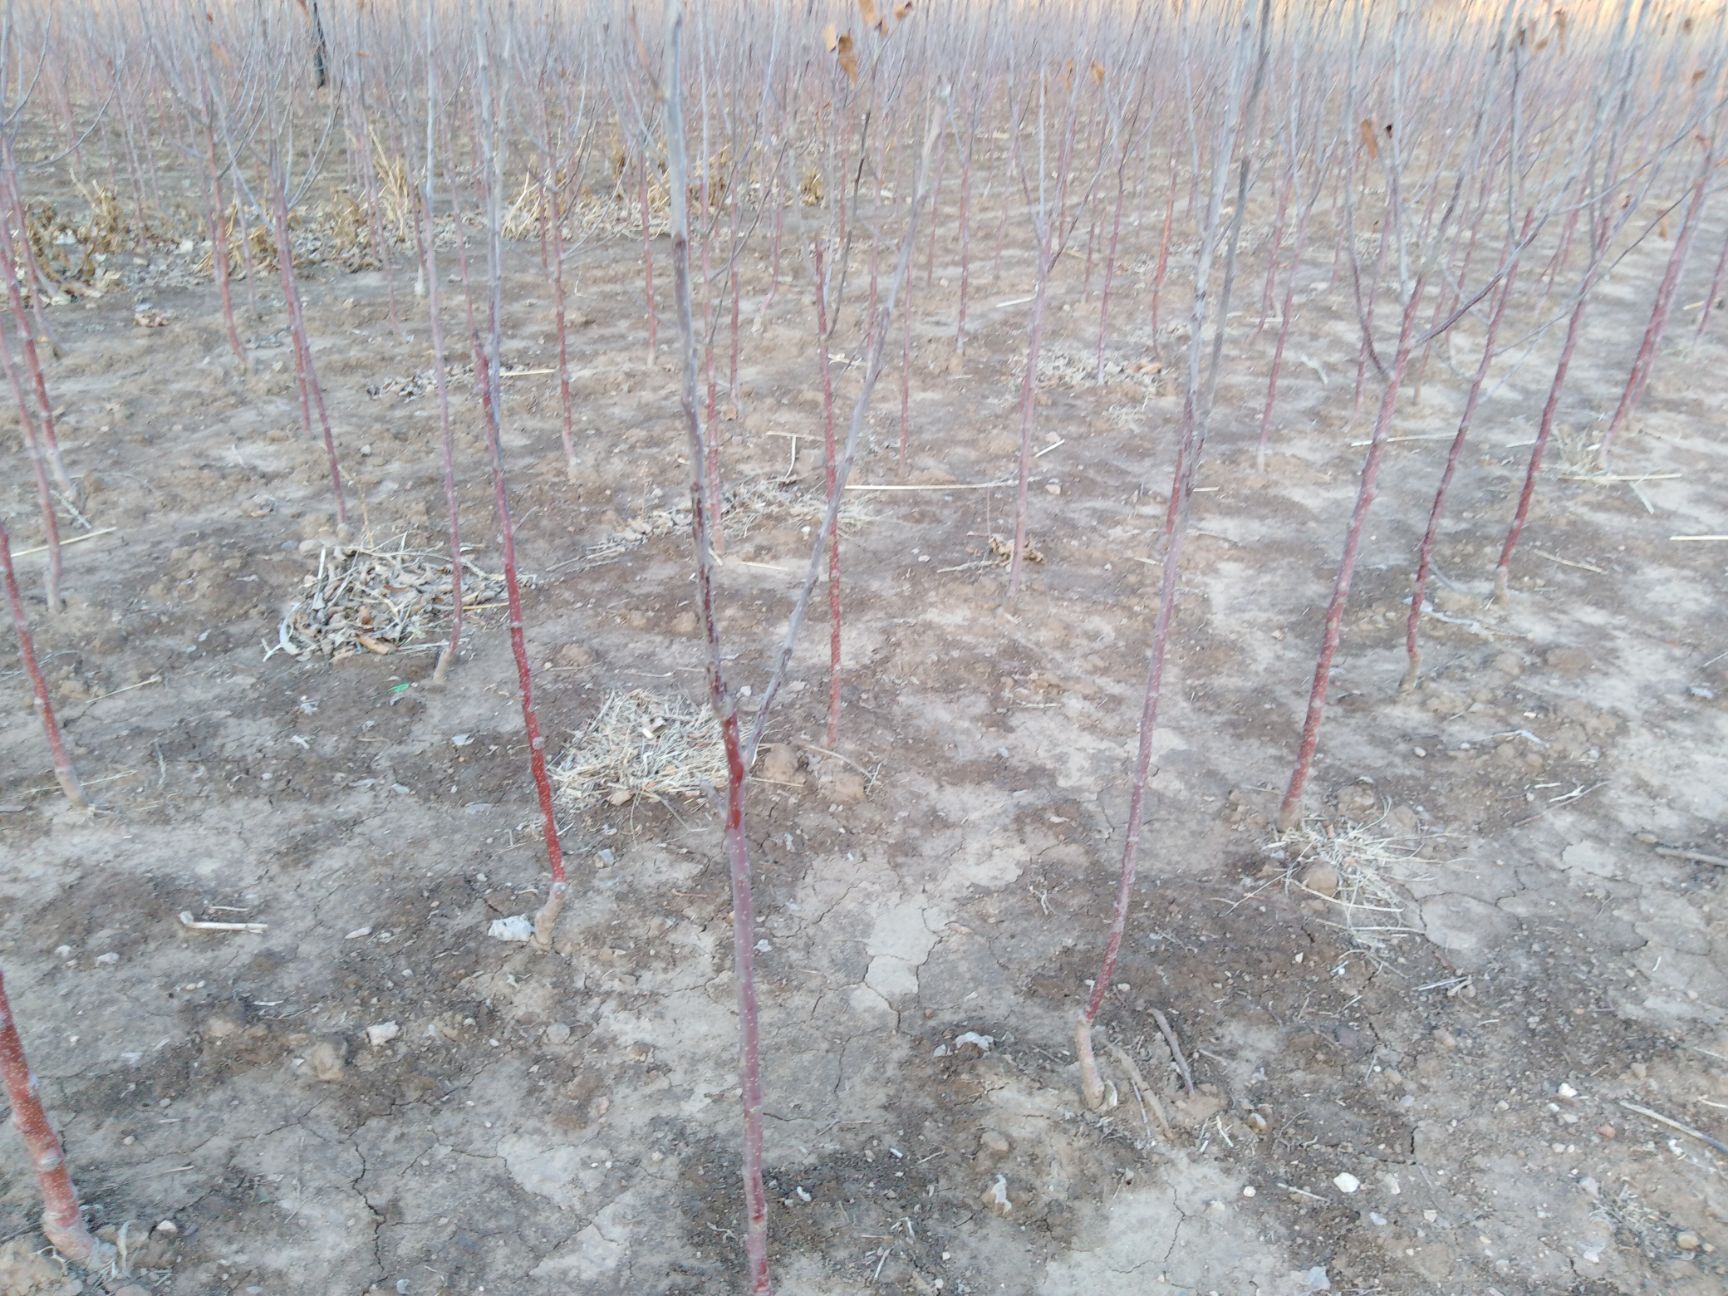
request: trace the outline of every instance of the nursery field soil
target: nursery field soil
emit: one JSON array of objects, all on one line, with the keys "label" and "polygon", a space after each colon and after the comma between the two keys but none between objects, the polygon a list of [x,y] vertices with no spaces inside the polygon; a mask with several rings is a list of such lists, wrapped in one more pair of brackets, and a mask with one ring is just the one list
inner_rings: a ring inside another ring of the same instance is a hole
[{"label": "nursery field soil", "polygon": [[[1287,779],[1377,389],[1351,414],[1357,348],[1346,282],[1306,276],[1264,472],[1253,453],[1275,330],[1255,333],[1261,230],[1252,227],[1182,583],[1131,926],[1099,1026],[1116,1106],[1090,1113],[1080,1102],[1071,1035],[1111,910],[1157,585],[1183,329],[1146,334],[1147,248],[1123,256],[1101,382],[1096,377],[1097,279],[1064,262],[1041,369],[1027,586],[1013,603],[991,541],[1011,534],[1015,456],[1027,257],[975,258],[965,354],[951,341],[959,273],[951,238],[915,276],[908,471],[897,471],[898,368],[883,376],[854,484],[844,545],[844,708],[838,745],[824,743],[827,626],[820,588],[750,791],[772,1252],[781,1293],[1719,1293],[1728,1282],[1728,1156],[1686,1131],[1728,1138],[1728,546],[1671,537],[1728,533],[1720,325],[1694,346],[1682,315],[1607,481],[1584,449],[1628,370],[1669,245],[1656,239],[1621,264],[1593,312],[1505,605],[1486,600],[1559,339],[1532,313],[1479,414],[1441,534],[1421,683],[1398,692],[1412,558],[1482,333],[1473,318],[1437,347],[1401,405],[1354,587],[1304,830],[1282,843],[1268,824]],[[65,514],[65,614],[42,606],[38,555],[19,559],[39,645],[95,814],[59,801],[16,659],[5,664],[0,760],[0,964],[93,1221],[125,1242],[132,1283],[156,1293],[719,1293],[742,1290],[737,1031],[728,885],[713,811],[700,797],[563,807],[572,893],[549,952],[491,938],[491,921],[535,909],[547,881],[503,609],[473,611],[446,688],[429,686],[439,627],[403,650],[326,659],[280,651],[278,627],[334,537],[322,447],[302,434],[278,293],[240,314],[252,372],[235,365],[197,252],[166,248],[48,319],[64,352],[46,372],[81,497]],[[540,715],[555,760],[616,690],[704,698],[688,534],[654,520],[688,498],[668,308],[649,359],[637,244],[622,236],[581,247],[570,264],[575,476],[564,468],[549,281],[532,242],[509,248],[503,419]],[[747,264],[738,391],[728,392],[728,328],[716,332],[722,465],[730,487],[790,476],[800,509],[741,507],[730,519],[720,585],[728,671],[751,713],[805,564],[822,480],[820,410],[804,268],[789,234],[784,286],[768,301],[764,247]],[[394,325],[380,271],[303,266],[306,310],[361,542],[440,548],[445,504],[423,303],[397,271]],[[116,1291],[123,1280],[63,1269],[42,1252],[24,1157],[0,1139],[0,1289],[16,1294]],[[500,563],[471,377],[453,379],[464,533],[483,571]],[[0,498],[20,549],[38,542],[31,488],[14,443]],[[842,420],[858,386],[856,309],[837,324]],[[264,930],[189,930],[180,914]],[[1188,308],[1175,272],[1163,316]],[[452,283],[449,336],[467,335]]]}]

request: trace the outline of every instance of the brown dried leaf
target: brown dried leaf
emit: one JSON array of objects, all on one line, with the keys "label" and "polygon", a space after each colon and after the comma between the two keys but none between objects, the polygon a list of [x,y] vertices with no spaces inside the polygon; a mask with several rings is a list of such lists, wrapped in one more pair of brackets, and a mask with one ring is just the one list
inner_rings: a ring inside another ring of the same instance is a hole
[{"label": "brown dried leaf", "polygon": [[1362,141],[1371,161],[1379,160],[1379,148],[1377,136],[1372,120],[1368,118],[1363,118],[1360,124],[1360,133]]},{"label": "brown dried leaf", "polygon": [[913,0],[900,0],[893,6],[893,15],[896,21],[902,21],[910,15],[914,7]]},{"label": "brown dried leaf", "polygon": [[[993,534],[989,538],[988,546],[990,557],[997,562],[1011,562],[1013,553],[1013,546],[1011,542]],[[1023,552],[1022,556],[1025,561],[1036,564],[1042,564],[1045,559],[1041,551],[1028,543]]]},{"label": "brown dried leaf", "polygon": [[851,82],[857,84],[859,77],[859,61],[853,38],[849,32],[839,36],[836,53],[841,67]]},{"label": "brown dried leaf", "polygon": [[881,34],[886,34],[888,27],[886,19],[878,11],[874,0],[857,0],[862,20],[866,27],[874,28]]},{"label": "brown dried leaf", "polygon": [[838,34],[836,25],[830,21],[823,30],[823,38],[825,47],[829,53],[836,53],[838,45]]},{"label": "brown dried leaf", "polygon": [[1106,70],[1103,64],[1098,61],[1091,62],[1091,73],[1096,83],[1102,85],[1104,81]]}]

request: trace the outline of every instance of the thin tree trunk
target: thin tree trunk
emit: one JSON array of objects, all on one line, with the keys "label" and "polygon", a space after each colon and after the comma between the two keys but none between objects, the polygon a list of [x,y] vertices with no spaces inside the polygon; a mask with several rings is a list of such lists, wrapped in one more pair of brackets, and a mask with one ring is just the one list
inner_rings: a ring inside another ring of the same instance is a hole
[{"label": "thin tree trunk", "polygon": [[303,412],[307,433],[311,432],[310,412],[316,408],[334,497],[336,522],[339,529],[347,528],[348,520],[344,489],[333,434],[317,376],[296,283],[285,193],[280,178],[273,177],[274,213],[278,267],[302,390]]},{"label": "thin tree trunk", "polygon": [[18,644],[21,660],[32,685],[35,706],[44,730],[56,779],[69,802],[77,809],[89,809],[89,803],[67,753],[46,682],[36,655],[14,569],[9,534],[4,524],[0,520],[0,575],[4,578],[5,593]]},{"label": "thin tree trunk", "polygon": [[47,478],[41,441],[8,343],[0,329],[0,360],[14,393],[19,412],[22,436],[31,465],[43,527],[46,558],[44,573],[47,604],[51,613],[57,614],[64,609],[60,589],[62,562],[59,528],[52,491]]},{"label": "thin tree trunk", "polygon": [[[41,442],[49,470],[59,488],[69,496],[75,496],[76,489],[66,470],[60,451],[55,418],[29,313],[23,303],[17,268],[8,239],[0,236],[0,276],[5,277],[11,316],[18,334],[26,373],[33,389],[40,421]],[[20,402],[21,414],[26,406]]]},{"label": "thin tree trunk", "polygon": [[1612,445],[1635,404],[1640,400],[1647,384],[1666,325],[1671,305],[1708,193],[1709,182],[1715,159],[1713,147],[1707,147],[1702,166],[1658,289],[1650,318],[1632,368],[1613,415],[1598,447],[1598,461],[1605,470],[1608,466]]},{"label": "thin tree trunk", "polygon": [[95,1239],[84,1222],[78,1198],[68,1172],[63,1147],[41,1101],[39,1084],[29,1067],[0,971],[0,1074],[12,1111],[12,1122],[25,1146],[44,1204],[41,1225],[46,1239],[68,1261],[96,1269],[111,1264],[115,1253],[112,1245]]},{"label": "thin tree trunk", "polygon": [[1494,600],[1503,603],[1507,597],[1510,561],[1529,515],[1535,486],[1553,426],[1570,364],[1581,332],[1591,285],[1587,276],[1573,310],[1543,411],[1513,520],[1505,538],[1494,574]]},{"label": "thin tree trunk", "polygon": [[561,414],[561,443],[565,458],[566,474],[572,481],[578,477],[578,471],[573,441],[573,401],[569,373],[566,296],[564,282],[564,248],[556,176],[542,182],[547,225],[546,235],[549,239],[552,262],[556,328],[559,348],[558,370]]},{"label": "thin tree trunk", "polygon": [[1033,459],[1032,443],[1035,409],[1036,379],[1049,277],[1049,251],[1047,237],[1037,249],[1038,265],[1032,313],[1029,324],[1026,360],[1020,395],[1020,439],[1014,531],[1007,596],[1011,600],[1017,597],[1021,588],[1024,554],[1027,542],[1029,484]]},{"label": "thin tree trunk", "polygon": [[[835,437],[833,388],[827,302],[827,284],[822,243],[819,238],[812,249],[816,285],[817,345],[823,412],[825,498],[831,506],[837,494],[837,450]],[[830,682],[826,743],[831,749],[837,745],[841,693],[842,615],[840,546],[839,527],[835,527],[830,537],[828,560],[828,597],[830,612]]]},{"label": "thin tree trunk", "polygon": [[439,653],[431,680],[436,686],[444,684],[459,647],[463,618],[463,564],[460,539],[459,499],[454,468],[455,448],[448,389],[446,353],[441,310],[441,288],[436,252],[436,229],[434,219],[434,156],[436,85],[433,15],[429,8],[425,15],[428,65],[428,104],[425,177],[421,203],[425,236],[421,240],[429,326],[433,348],[435,393],[438,404],[451,563],[451,627],[449,639]]},{"label": "thin tree trunk", "polygon": [[1415,321],[1423,294],[1423,281],[1418,279],[1404,310],[1398,347],[1383,393],[1373,435],[1364,460],[1358,495],[1354,506],[1332,594],[1325,617],[1323,635],[1294,770],[1276,821],[1280,831],[1289,831],[1301,818],[1303,793],[1316,752],[1334,655],[1340,639],[1343,618],[1366,521],[1375,496],[1377,478],[1397,403],[1400,385],[1409,361]]},{"label": "thin tree trunk", "polygon": [[534,918],[534,940],[542,948],[549,947],[568,887],[545,756],[545,745],[534,704],[532,672],[526,649],[524,619],[516,557],[515,527],[509,507],[501,439],[501,388],[503,247],[501,211],[503,172],[497,137],[497,114],[492,98],[489,35],[482,19],[475,24],[480,47],[478,63],[479,128],[487,234],[488,330],[484,349],[478,336],[471,336],[492,471],[495,509],[500,530],[512,652],[515,660],[531,772],[541,812],[551,882],[547,899]]},{"label": "thin tree trunk", "polygon": [[746,1263],[752,1296],[769,1296],[771,1289],[767,1246],[766,1195],[763,1174],[763,1112],[757,994],[754,972],[754,916],[745,822],[747,765],[742,747],[736,705],[725,679],[714,592],[715,554],[710,540],[705,461],[707,447],[698,406],[697,340],[691,295],[687,169],[680,46],[684,16],[681,0],[669,0],[663,89],[665,93],[669,179],[672,191],[672,254],[675,300],[682,355],[681,405],[686,429],[691,471],[692,531],[700,607],[708,650],[707,685],[710,706],[720,729],[727,762],[727,790],[723,834],[731,881],[735,977],[740,1029],[740,1072],[744,1129],[743,1164]]},{"label": "thin tree trunk", "polygon": [[[1487,324],[1481,360],[1470,386],[1458,428],[1451,443],[1420,546],[1406,626],[1407,670],[1400,684],[1400,692],[1413,687],[1420,673],[1421,659],[1418,637],[1423,602],[1444,505],[1484,386],[1492,364],[1498,334],[1517,279],[1520,247],[1512,243],[1507,250],[1507,268],[1498,300]],[[1522,238],[1527,238],[1534,219],[1533,211],[1526,216]]]}]

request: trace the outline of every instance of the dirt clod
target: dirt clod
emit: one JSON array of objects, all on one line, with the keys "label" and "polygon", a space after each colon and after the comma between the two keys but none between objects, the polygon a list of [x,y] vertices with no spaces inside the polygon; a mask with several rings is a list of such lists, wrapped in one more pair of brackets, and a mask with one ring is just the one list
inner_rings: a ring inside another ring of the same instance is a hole
[{"label": "dirt clod", "polygon": [[309,1052],[308,1059],[312,1073],[317,1080],[328,1083],[340,1080],[346,1069],[346,1049],[344,1044],[336,1040],[324,1039],[315,1043]]}]

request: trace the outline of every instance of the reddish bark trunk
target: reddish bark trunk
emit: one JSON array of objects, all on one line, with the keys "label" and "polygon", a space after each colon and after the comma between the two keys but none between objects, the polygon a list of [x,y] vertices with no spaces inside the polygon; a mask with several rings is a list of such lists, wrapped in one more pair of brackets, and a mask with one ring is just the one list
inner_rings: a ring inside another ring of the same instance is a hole
[{"label": "reddish bark trunk", "polygon": [[[1487,324],[1481,360],[1470,387],[1457,431],[1450,445],[1420,548],[1406,625],[1407,668],[1399,689],[1406,690],[1413,686],[1420,672],[1421,656],[1418,640],[1421,612],[1443,509],[1493,358],[1498,333],[1516,281],[1519,264],[1519,249],[1509,244],[1507,268],[1499,298]],[[1521,239],[1528,237],[1534,218],[1533,212],[1527,214]]]},{"label": "reddish bark trunk", "polygon": [[39,1086],[29,1067],[5,989],[4,974],[0,971],[0,1074],[12,1111],[12,1121],[26,1149],[44,1204],[41,1226],[45,1237],[63,1257],[80,1265],[97,1266],[112,1256],[112,1246],[94,1239],[83,1219],[77,1195],[71,1182],[61,1142],[41,1102]]},{"label": "reddish bark trunk", "polygon": [[486,435],[490,453],[495,507],[502,538],[502,555],[508,603],[510,641],[517,671],[524,732],[528,741],[530,769],[537,795],[552,882],[547,902],[535,920],[536,938],[541,945],[550,944],[551,930],[568,884],[555,814],[554,801],[545,758],[545,741],[541,733],[534,702],[532,672],[526,648],[523,610],[517,569],[514,530],[506,489],[499,412],[496,407],[495,375],[491,374],[487,353],[476,336],[471,339],[477,381],[480,385]]},{"label": "reddish bark trunk", "polygon": [[344,491],[333,434],[315,368],[294,273],[285,194],[280,183],[273,185],[276,245],[279,272],[300,381],[306,432],[311,433],[311,409],[316,408],[333,491],[336,521],[339,528],[346,528],[348,519]]},{"label": "reddish bark trunk", "polygon": [[1419,278],[1404,309],[1398,346],[1385,386],[1375,427],[1364,461],[1359,488],[1325,620],[1322,639],[1295,767],[1278,815],[1278,830],[1287,832],[1300,820],[1303,793],[1316,751],[1333,660],[1341,635],[1341,626],[1365,524],[1375,496],[1377,478],[1392,423],[1400,387],[1409,360],[1414,326],[1423,293],[1423,283]]},{"label": "reddish bark trunk", "polygon": [[1615,438],[1646,387],[1666,324],[1673,297],[1704,207],[1714,160],[1714,148],[1707,148],[1704,160],[1655,299],[1651,315],[1632,368],[1614,413],[1600,443],[1598,454],[1600,463],[1606,469]]},{"label": "reddish bark trunk", "polygon": [[0,521],[0,575],[3,579],[7,604],[16,634],[21,660],[32,686],[35,706],[43,727],[57,781],[68,800],[75,808],[88,809],[89,804],[66,750],[46,682],[36,655],[13,565],[9,534],[4,524]]}]

